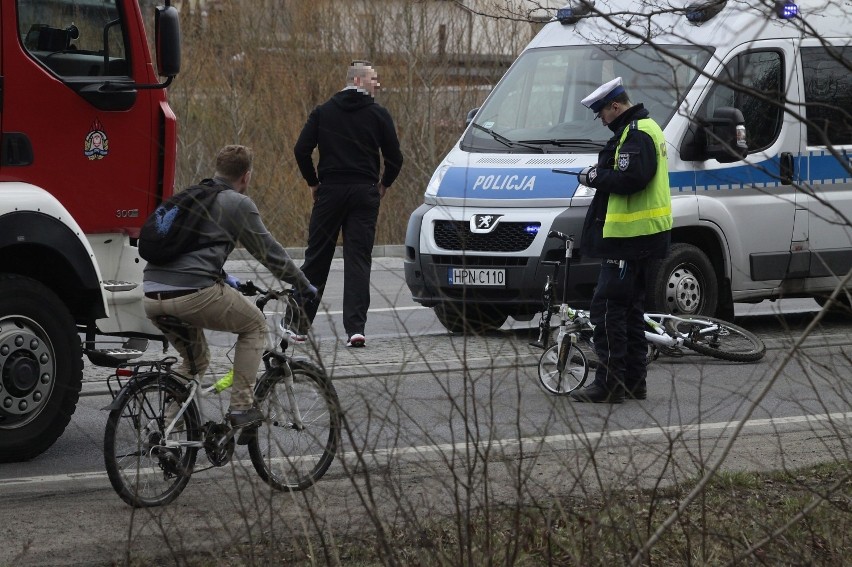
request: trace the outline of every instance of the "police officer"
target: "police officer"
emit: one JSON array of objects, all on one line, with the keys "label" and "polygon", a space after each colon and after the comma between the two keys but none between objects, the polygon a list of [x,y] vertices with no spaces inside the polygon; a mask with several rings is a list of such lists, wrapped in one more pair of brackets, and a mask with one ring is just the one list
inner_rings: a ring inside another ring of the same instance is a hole
[{"label": "police officer", "polygon": [[644,308],[647,264],[651,260],[664,258],[668,252],[672,219],[665,139],[660,128],[642,104],[632,104],[619,76],[602,85],[582,101],[614,134],[599,155],[597,165],[583,169],[579,175],[579,183],[597,189],[585,219],[580,245],[584,255],[603,259],[590,310],[591,322],[595,325],[594,346],[600,363],[592,384],[571,394],[572,398],[578,402],[620,403],[625,399],[645,399],[647,395],[646,381],[647,345],[644,336]]}]

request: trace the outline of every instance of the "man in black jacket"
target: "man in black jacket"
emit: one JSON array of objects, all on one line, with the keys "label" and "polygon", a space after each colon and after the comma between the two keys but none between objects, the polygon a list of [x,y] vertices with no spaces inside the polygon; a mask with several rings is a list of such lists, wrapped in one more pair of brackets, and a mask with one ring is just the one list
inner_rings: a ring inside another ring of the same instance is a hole
[{"label": "man in black jacket", "polygon": [[[344,270],[343,321],[349,347],[363,347],[366,341],[364,333],[370,298],[370,281],[372,254],[380,202],[400,171],[403,159],[393,121],[387,110],[375,102],[374,97],[380,85],[376,71],[368,61],[355,61],[350,65],[347,75],[347,86],[312,111],[294,147],[295,158],[301,173],[312,191],[314,203],[309,226],[308,244],[302,269],[308,279],[319,289],[320,298],[326,284],[338,237],[342,229]],[[304,316],[298,330],[293,330],[295,340],[304,340],[308,325],[315,317],[320,302],[315,301],[304,304]],[[319,164],[315,169],[312,157],[314,147],[319,149]],[[385,162],[382,174],[380,161]]]},{"label": "man in black jacket", "polygon": [[571,393],[575,401],[619,403],[626,398],[645,399],[647,394],[646,377],[647,344],[644,335],[644,311],[647,264],[650,260],[664,258],[668,251],[672,224],[671,201],[665,142],[662,131],[642,104],[632,104],[622,84],[620,76],[602,85],[582,101],[614,134],[599,154],[597,166],[585,168],[579,175],[579,183],[597,189],[585,219],[580,245],[585,256],[603,259],[590,310],[590,320],[595,325],[594,344],[599,363],[593,384]]}]

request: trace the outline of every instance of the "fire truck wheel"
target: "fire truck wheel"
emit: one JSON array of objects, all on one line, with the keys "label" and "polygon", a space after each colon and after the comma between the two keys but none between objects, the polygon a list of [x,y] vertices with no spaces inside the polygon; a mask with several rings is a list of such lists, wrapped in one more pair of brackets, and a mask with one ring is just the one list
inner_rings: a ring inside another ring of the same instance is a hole
[{"label": "fire truck wheel", "polygon": [[82,381],[82,347],[75,323],[69,311],[56,294],[44,285],[30,278],[7,274],[0,276],[0,462],[15,462],[31,459],[49,448],[63,432],[76,408]]}]

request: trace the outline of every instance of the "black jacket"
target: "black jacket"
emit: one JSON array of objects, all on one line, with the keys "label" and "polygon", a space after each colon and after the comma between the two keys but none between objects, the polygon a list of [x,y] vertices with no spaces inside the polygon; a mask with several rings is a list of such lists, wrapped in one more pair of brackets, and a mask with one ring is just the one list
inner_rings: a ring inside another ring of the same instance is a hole
[{"label": "black jacket", "polygon": [[649,113],[641,103],[628,109],[608,126],[614,133],[598,156],[597,175],[592,183],[596,191],[586,216],[579,246],[583,255],[589,257],[621,260],[654,259],[663,258],[667,255],[670,242],[670,231],[645,236],[625,238],[603,238],[603,228],[607,210],[609,193],[628,195],[644,190],[657,171],[656,153],[652,137],[637,129],[630,130],[620,150],[621,160],[628,159],[628,166],[618,170],[614,169],[615,152],[623,131],[632,121],[649,117]]},{"label": "black jacket", "polygon": [[[394,182],[402,166],[403,158],[392,118],[385,108],[376,103],[370,95],[354,88],[346,88],[312,111],[294,147],[295,158],[302,175],[310,187],[319,184],[374,184],[380,181],[387,188]],[[316,170],[313,163],[312,151],[319,147],[319,162]],[[380,168],[380,149],[384,164],[384,173]]]}]

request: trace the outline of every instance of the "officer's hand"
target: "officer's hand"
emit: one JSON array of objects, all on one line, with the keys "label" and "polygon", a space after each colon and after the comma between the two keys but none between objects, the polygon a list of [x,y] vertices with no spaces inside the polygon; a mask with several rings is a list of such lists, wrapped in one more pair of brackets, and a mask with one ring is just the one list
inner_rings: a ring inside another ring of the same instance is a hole
[{"label": "officer's hand", "polygon": [[235,289],[239,289],[241,282],[239,279],[234,276],[230,275],[226,275],[225,280],[224,280],[226,284]]},{"label": "officer's hand", "polygon": [[579,183],[590,187],[594,187],[594,182],[597,176],[597,167],[592,166],[584,168],[579,174],[578,179]]}]

